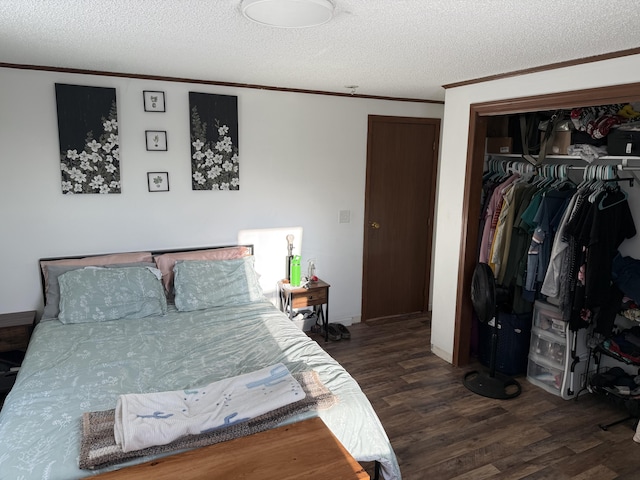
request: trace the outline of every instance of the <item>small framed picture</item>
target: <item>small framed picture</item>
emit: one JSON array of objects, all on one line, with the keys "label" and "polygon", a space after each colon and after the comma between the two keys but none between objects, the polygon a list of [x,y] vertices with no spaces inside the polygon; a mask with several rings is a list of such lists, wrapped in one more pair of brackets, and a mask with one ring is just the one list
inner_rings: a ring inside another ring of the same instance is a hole
[{"label": "small framed picture", "polygon": [[148,192],[164,192],[169,191],[169,183],[168,172],[147,172],[148,182]]},{"label": "small framed picture", "polygon": [[146,142],[146,151],[167,151],[167,132],[165,131],[145,130]]},{"label": "small framed picture", "polygon": [[143,91],[144,107],[144,112],[165,112],[165,97],[164,92],[160,91]]}]

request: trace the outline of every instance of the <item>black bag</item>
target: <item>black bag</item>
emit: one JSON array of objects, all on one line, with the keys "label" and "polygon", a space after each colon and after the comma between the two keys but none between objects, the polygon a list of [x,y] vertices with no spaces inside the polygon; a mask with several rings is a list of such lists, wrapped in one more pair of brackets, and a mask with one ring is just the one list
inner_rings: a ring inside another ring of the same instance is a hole
[{"label": "black bag", "polygon": [[[513,148],[514,153],[522,154],[528,161],[536,165],[542,162],[546,155],[546,145],[552,143],[558,124],[563,121],[567,121],[568,116],[566,112],[561,110],[546,112],[532,112],[515,116],[515,120],[510,125],[512,134],[514,135]],[[536,156],[539,158],[532,158]]]},{"label": "black bag", "polygon": [[640,131],[636,130],[627,130],[621,127],[612,129],[608,135],[607,148],[608,155],[623,156],[627,155],[636,156],[640,155]]},{"label": "black bag", "polygon": [[585,131],[573,130],[571,134],[571,145],[586,144],[596,146],[606,146],[607,142],[607,137],[599,138],[595,139]]},{"label": "black bag", "polygon": [[540,134],[538,129],[540,122],[549,119],[538,112],[532,112],[524,114],[510,116],[509,121],[509,134],[513,139],[513,146],[512,151],[517,154],[536,155],[540,152]]}]

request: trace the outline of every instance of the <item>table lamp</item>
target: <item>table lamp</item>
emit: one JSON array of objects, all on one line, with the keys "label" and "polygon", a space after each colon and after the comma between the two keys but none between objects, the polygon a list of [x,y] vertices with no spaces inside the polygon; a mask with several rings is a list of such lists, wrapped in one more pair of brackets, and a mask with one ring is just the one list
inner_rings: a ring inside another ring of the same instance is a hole
[{"label": "table lamp", "polygon": [[285,278],[290,281],[290,274],[291,262],[292,256],[294,235],[289,233],[286,237],[288,249],[288,254],[286,258],[286,274]]}]

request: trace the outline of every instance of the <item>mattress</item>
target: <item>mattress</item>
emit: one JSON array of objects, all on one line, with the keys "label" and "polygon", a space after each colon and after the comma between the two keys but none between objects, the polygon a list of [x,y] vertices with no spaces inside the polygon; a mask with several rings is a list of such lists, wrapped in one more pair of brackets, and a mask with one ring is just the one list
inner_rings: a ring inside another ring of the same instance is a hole
[{"label": "mattress", "polygon": [[[315,370],[323,384],[339,398],[337,404],[326,410],[307,412],[285,420],[281,424],[292,423],[313,416],[320,416],[349,452],[359,461],[379,461],[384,479],[400,479],[400,472],[395,455],[384,430],[370,403],[354,379],[314,341],[308,337],[268,301],[261,301],[239,306],[220,307],[190,312],[179,312],[170,305],[167,315],[93,323],[63,324],[57,320],[42,322],[36,328],[14,387],[0,413],[0,479],[69,480],[90,476],[93,472],[77,468],[81,438],[81,419],[83,412],[107,410],[115,407],[118,395],[193,388],[283,362],[292,373]],[[143,458],[100,470],[105,472],[150,459]]]}]

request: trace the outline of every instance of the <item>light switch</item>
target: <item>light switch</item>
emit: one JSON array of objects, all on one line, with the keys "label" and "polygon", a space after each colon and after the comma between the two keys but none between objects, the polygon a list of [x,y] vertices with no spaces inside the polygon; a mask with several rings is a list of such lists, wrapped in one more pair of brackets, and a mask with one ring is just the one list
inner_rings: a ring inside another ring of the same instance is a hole
[{"label": "light switch", "polygon": [[350,223],[350,210],[341,210],[339,216],[339,223]]}]

